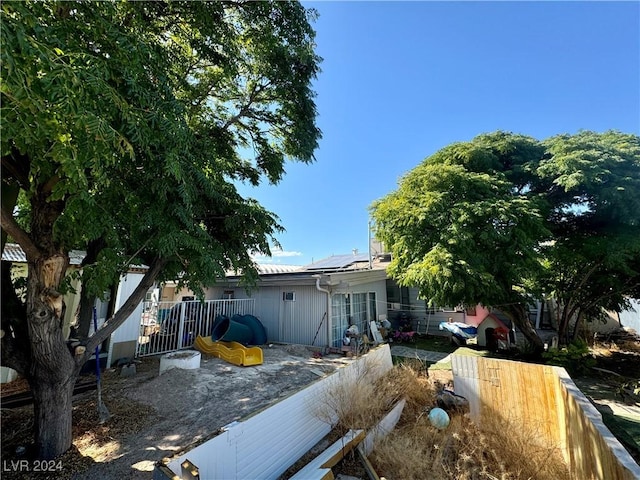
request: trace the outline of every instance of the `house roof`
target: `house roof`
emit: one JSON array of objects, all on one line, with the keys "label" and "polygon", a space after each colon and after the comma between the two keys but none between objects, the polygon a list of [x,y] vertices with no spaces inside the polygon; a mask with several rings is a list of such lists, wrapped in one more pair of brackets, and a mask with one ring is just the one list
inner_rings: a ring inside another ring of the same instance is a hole
[{"label": "house roof", "polygon": [[[11,243],[7,243],[2,254],[2,261],[8,261],[16,263],[27,263],[26,255],[19,244]],[[79,266],[86,255],[86,252],[78,250],[71,250],[69,253],[70,261],[70,265]]]},{"label": "house roof", "polygon": [[[353,272],[367,270],[378,270],[385,269],[388,264],[388,260],[377,258],[372,259],[371,268],[370,267],[368,254],[347,254],[343,255],[334,255],[305,266],[276,264],[270,263],[256,264],[259,276],[268,275],[284,275],[293,274],[297,276],[313,276],[321,273],[326,274],[344,272]],[[232,270],[226,271],[226,277],[241,277],[241,272]]]},{"label": "house roof", "polygon": [[[9,261],[15,263],[27,263],[26,255],[19,244],[11,243],[7,243],[2,253],[2,261]],[[69,257],[70,261],[69,265],[74,266],[81,266],[82,262],[86,255],[86,251],[76,250],[71,250],[69,253]],[[148,269],[147,265],[130,265],[130,269],[139,271]]]},{"label": "house roof", "polygon": [[[319,279],[324,287],[330,286],[338,291],[358,285],[386,279],[386,269],[389,261],[375,257],[369,269],[369,258],[367,254],[356,255],[355,254],[333,256],[306,266],[299,266],[272,264],[261,264],[257,265],[260,277],[259,281],[261,286],[315,285]],[[231,287],[235,287],[241,276],[240,272],[227,272],[226,279],[218,279],[218,285],[226,283]]]},{"label": "house roof", "polygon": [[301,270],[303,267],[295,265],[268,264],[258,264],[258,271],[260,275],[284,274],[289,273],[293,273]]},{"label": "house roof", "polygon": [[333,255],[303,267],[304,270],[311,271],[334,271],[348,269],[357,268],[357,263],[369,262],[369,254],[355,254]]}]

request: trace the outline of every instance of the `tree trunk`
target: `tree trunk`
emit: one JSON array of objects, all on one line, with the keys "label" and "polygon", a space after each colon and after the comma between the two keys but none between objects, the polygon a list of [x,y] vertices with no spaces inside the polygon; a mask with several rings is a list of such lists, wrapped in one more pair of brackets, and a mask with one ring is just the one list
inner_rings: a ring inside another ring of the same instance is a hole
[{"label": "tree trunk", "polygon": [[[88,337],[92,323],[93,315],[93,309],[96,299],[95,295],[90,295],[86,286],[86,278],[83,273],[77,322],[76,338],[80,340],[84,343]],[[82,267],[96,263],[100,252],[104,249],[106,242],[101,236],[99,239],[91,240],[88,244],[86,254],[82,262]]]},{"label": "tree trunk", "polygon": [[[13,212],[16,204],[19,192],[19,187],[16,183],[2,182],[2,188],[0,191],[2,208],[7,211]],[[1,231],[1,248],[0,253],[4,251],[5,243],[6,245],[8,234],[4,227]]]},{"label": "tree trunk", "polygon": [[42,459],[52,459],[62,454],[72,446],[72,433],[71,422],[73,389],[79,368],[64,339],[62,327],[63,298],[56,290],[68,264],[68,257],[58,254],[46,257],[41,257],[29,263],[27,299],[27,319],[31,352],[31,363],[28,378],[34,398],[34,440],[38,457]]},{"label": "tree trunk", "polygon": [[77,323],[76,338],[84,342],[88,338],[93,316],[93,307],[95,306],[96,298],[88,294],[86,288],[81,288]]},{"label": "tree trunk", "polygon": [[562,309],[559,308],[558,329],[558,336],[559,340],[562,345],[566,345],[568,342],[568,335],[570,318],[570,314],[569,303],[564,304]]},{"label": "tree trunk", "polygon": [[56,458],[66,452],[72,445],[72,399],[76,376],[73,372],[68,372],[66,380],[59,382],[46,381],[39,378],[30,382],[31,389],[34,399],[34,441],[36,453],[38,458],[47,460]]},{"label": "tree trunk", "polygon": [[541,339],[538,335],[535,329],[531,324],[528,313],[527,306],[518,304],[502,308],[501,309],[504,313],[510,316],[515,325],[522,333],[532,346],[535,354],[539,354],[544,351],[544,345]]},{"label": "tree trunk", "polygon": [[581,328],[584,322],[584,315],[582,311],[581,310],[578,314],[574,327],[571,338],[572,342],[576,342],[579,336]]},{"label": "tree trunk", "polygon": [[34,399],[34,440],[38,457],[42,459],[52,459],[66,452],[72,445],[72,427],[71,423],[73,390],[79,369],[63,337],[60,318],[44,303],[37,301],[35,307],[28,317],[31,343],[32,361],[28,379]]}]

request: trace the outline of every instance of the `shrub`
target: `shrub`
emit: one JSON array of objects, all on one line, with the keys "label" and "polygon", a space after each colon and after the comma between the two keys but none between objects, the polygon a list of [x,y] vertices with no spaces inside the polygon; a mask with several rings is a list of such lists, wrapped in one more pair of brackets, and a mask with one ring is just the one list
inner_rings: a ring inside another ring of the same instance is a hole
[{"label": "shrub", "polygon": [[560,366],[566,369],[571,376],[580,376],[588,373],[589,369],[596,365],[596,361],[592,354],[588,345],[584,340],[579,339],[561,349],[553,349],[543,353],[543,357],[548,365],[553,365]]}]

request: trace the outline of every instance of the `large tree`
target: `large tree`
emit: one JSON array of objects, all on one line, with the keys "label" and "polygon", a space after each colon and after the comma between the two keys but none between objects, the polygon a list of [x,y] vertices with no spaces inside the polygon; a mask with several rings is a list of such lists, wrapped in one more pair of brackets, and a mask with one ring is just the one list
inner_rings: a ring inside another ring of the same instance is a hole
[{"label": "large tree", "polygon": [[[281,227],[276,216],[251,199],[241,197],[236,189],[237,182],[279,182],[287,159],[311,162],[321,134],[315,124],[316,110],[311,84],[321,62],[314,50],[313,12],[294,2],[3,2],[2,7],[1,100],[2,210],[3,248],[6,234],[21,245],[29,263],[26,294],[22,299],[13,289],[3,264],[2,301],[2,365],[12,367],[27,378],[34,396],[35,425],[34,440],[39,457],[54,458],[71,447],[71,398],[75,379],[92,352],[128,317],[155,281],[178,280],[196,291],[229,269],[241,270],[249,279],[256,274],[251,253],[267,253]],[[74,248],[88,251],[82,268],[81,348],[70,349],[62,333],[63,293],[67,287],[68,252]],[[87,338],[92,300],[113,286],[132,263],[149,267],[136,291],[96,334]],[[17,191],[29,208],[16,209]]]},{"label": "large tree", "polygon": [[402,178],[397,190],[371,205],[378,236],[390,247],[393,257],[388,271],[403,285],[419,287],[420,294],[435,305],[474,305],[478,303],[498,308],[507,314],[535,348],[541,351],[542,343],[529,321],[528,306],[534,298],[552,296],[561,308],[563,318],[560,331],[565,338],[569,320],[597,314],[602,308],[617,310],[623,306],[625,295],[637,294],[640,275],[640,137],[615,132],[597,133],[589,132],[554,137],[542,143],[526,136],[497,132],[478,136],[471,141],[452,144],[432,155]]},{"label": "large tree", "polygon": [[[545,270],[542,277],[535,280],[553,301],[559,336],[565,342],[576,336],[585,320],[597,321],[604,310],[619,311],[627,306],[628,296],[640,298],[640,142],[637,136],[613,132],[597,133],[585,131],[574,135],[559,135],[544,141],[545,157],[539,162],[536,172],[538,180],[537,193],[546,197],[549,206],[547,224],[552,234],[552,241],[543,245]],[[569,330],[573,324],[573,335]]]}]

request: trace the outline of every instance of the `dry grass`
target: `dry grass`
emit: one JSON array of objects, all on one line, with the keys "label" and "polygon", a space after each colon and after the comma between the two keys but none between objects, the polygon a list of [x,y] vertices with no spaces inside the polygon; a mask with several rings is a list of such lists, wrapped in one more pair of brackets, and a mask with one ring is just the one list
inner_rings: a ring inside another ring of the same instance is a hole
[{"label": "dry grass", "polygon": [[620,352],[640,354],[640,336],[624,330],[617,330],[604,334],[600,334],[591,338],[589,342],[592,352],[601,356],[607,356],[612,353]]},{"label": "dry grass", "polygon": [[555,448],[543,448],[530,441],[525,433],[506,424],[493,420],[479,428],[463,415],[454,415],[448,428],[441,431],[434,428],[424,415],[411,423],[405,418],[403,424],[377,445],[370,459],[381,476],[411,480],[425,479],[425,471],[432,480],[521,479],[555,480],[572,478]]},{"label": "dry grass", "polygon": [[[397,366],[377,380],[371,371],[374,367],[361,363],[361,369],[354,379],[344,379],[326,390],[322,396],[314,402],[313,411],[317,418],[333,425],[335,429],[343,435],[351,429],[361,429],[368,430],[374,427],[384,415],[388,413],[399,400],[407,398],[407,408],[417,408],[418,404],[435,403],[435,394],[430,382],[426,375],[426,370],[420,371],[410,366],[404,365]],[[408,392],[413,392],[414,399]]]},{"label": "dry grass", "polygon": [[597,341],[590,347],[593,353],[600,356],[609,356],[614,353],[620,352],[640,354],[640,341],[634,340],[628,340],[613,341]]},{"label": "dry grass", "polygon": [[[480,427],[471,422],[466,413],[452,414],[450,425],[442,431],[433,427],[427,419],[427,412],[435,406],[436,392],[439,385],[428,377],[423,365],[402,364],[395,367],[381,379],[374,382],[368,381],[366,372],[355,380],[329,389],[319,402],[321,406],[316,409],[317,415],[327,421],[333,417],[337,431],[344,432],[349,429],[372,429],[399,399],[406,398],[406,403],[402,417],[393,432],[377,444],[370,458],[379,475],[390,479],[419,480],[426,478],[437,480],[478,480],[482,479],[517,480],[523,479],[552,480],[572,478],[558,451],[552,446],[540,446],[537,442],[540,437],[536,432],[525,432],[520,425],[512,425],[503,420],[487,419]],[[337,412],[337,418],[331,416],[331,412]]]}]

